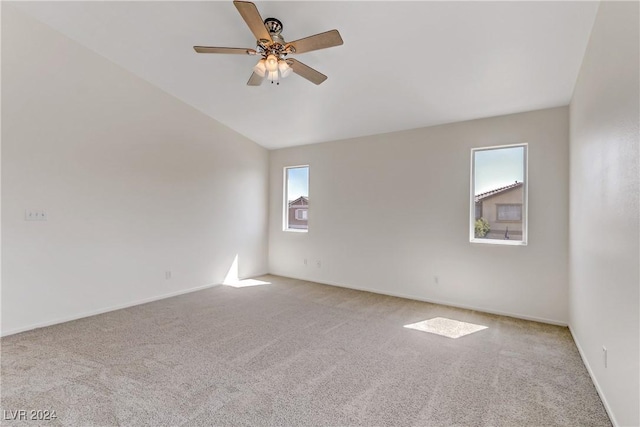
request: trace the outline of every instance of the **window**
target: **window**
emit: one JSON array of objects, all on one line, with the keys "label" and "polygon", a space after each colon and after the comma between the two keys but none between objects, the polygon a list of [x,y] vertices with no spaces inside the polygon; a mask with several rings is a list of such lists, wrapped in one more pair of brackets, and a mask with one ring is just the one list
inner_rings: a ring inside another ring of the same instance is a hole
[{"label": "window", "polygon": [[511,145],[471,149],[471,180],[470,241],[476,243],[485,243],[519,245],[526,245],[527,238],[527,144]]},{"label": "window", "polygon": [[522,204],[497,204],[497,216],[496,220],[499,221],[509,222],[510,221],[522,221]]},{"label": "window", "polygon": [[284,170],[284,200],[283,229],[286,231],[295,231],[304,232],[308,231],[309,182],[309,166],[300,166],[286,167]]}]

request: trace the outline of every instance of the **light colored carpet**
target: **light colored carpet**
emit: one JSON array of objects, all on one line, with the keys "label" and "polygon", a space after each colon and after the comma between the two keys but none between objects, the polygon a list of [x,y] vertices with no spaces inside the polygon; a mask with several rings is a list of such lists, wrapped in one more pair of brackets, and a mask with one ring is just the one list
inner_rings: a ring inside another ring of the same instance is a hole
[{"label": "light colored carpet", "polygon": [[[240,288],[219,287],[2,338],[2,410],[56,410],[57,421],[41,425],[146,425],[150,426],[267,425],[292,426],[358,425],[443,426],[460,425],[525,426],[607,426],[611,425],[567,328],[271,276],[263,277],[270,285]],[[444,325],[458,334],[478,331],[453,339],[425,331]],[[420,323],[438,317],[486,327],[460,327],[444,319]],[[31,423],[4,421],[3,425],[25,426]],[[418,330],[403,327],[417,323]]]}]

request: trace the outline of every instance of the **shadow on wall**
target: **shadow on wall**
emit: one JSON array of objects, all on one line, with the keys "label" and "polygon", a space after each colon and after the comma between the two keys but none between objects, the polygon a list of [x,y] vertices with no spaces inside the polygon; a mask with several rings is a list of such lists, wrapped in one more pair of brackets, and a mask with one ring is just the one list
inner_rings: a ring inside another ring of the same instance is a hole
[{"label": "shadow on wall", "polygon": [[241,280],[238,276],[238,254],[236,254],[232,263],[228,271],[222,284],[226,286],[230,286],[236,288],[240,288],[258,286],[271,284],[272,283],[253,279],[247,279]]}]

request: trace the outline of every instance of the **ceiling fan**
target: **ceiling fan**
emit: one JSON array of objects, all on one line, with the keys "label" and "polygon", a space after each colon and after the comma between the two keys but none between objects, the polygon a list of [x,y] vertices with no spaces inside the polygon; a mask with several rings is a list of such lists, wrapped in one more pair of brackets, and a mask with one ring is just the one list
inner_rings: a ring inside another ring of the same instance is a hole
[{"label": "ceiling fan", "polygon": [[265,77],[273,83],[279,84],[279,78],[285,78],[293,72],[317,85],[325,81],[327,76],[293,58],[287,58],[288,55],[302,53],[342,45],[343,41],[337,29],[332,30],[290,42],[286,42],[281,34],[283,27],[282,23],[276,18],[268,18],[263,21],[254,3],[246,1],[234,0],[234,4],[256,39],[256,49],[244,48],[194,46],[194,50],[198,53],[240,54],[262,56],[255,66],[252,74],[247,83],[250,86],[257,86],[261,85]]}]

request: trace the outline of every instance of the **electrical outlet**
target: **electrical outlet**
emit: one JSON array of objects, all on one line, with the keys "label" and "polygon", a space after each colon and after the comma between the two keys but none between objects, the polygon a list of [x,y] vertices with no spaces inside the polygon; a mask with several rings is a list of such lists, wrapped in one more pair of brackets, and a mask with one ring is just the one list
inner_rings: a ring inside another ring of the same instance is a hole
[{"label": "electrical outlet", "polygon": [[168,280],[172,278],[172,272],[170,271],[166,271],[165,274],[165,279]]},{"label": "electrical outlet", "polygon": [[439,276],[435,275],[434,278],[434,282],[436,285],[439,284]]},{"label": "electrical outlet", "polygon": [[608,366],[607,348],[604,346],[602,347],[603,353],[603,357],[604,367],[607,368]]},{"label": "electrical outlet", "polygon": [[317,267],[320,268],[321,268],[321,262],[322,261],[318,260],[316,262]]},{"label": "electrical outlet", "polygon": [[305,266],[309,265],[308,264],[308,260],[306,257],[303,261]]}]

